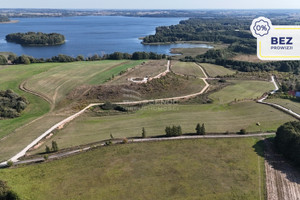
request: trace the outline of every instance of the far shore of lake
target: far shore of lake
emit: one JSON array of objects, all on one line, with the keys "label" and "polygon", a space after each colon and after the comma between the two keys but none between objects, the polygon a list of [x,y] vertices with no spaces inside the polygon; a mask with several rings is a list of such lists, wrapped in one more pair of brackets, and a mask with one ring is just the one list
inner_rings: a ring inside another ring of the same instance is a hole
[{"label": "far shore of lake", "polygon": [[5,24],[18,23],[20,21],[18,20],[9,20],[11,21],[4,22],[0,22],[0,24]]}]

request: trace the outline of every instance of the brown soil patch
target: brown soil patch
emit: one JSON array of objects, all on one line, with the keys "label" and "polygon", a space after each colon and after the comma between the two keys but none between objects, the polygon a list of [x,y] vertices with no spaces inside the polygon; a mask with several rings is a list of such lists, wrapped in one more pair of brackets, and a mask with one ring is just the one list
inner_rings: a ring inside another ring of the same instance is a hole
[{"label": "brown soil patch", "polygon": [[139,84],[135,83],[116,85],[109,85],[87,86],[81,86],[76,88],[69,94],[67,98],[71,100],[82,101],[89,101],[96,100],[101,102],[110,101],[135,101],[147,99],[153,99],[180,96],[197,92],[201,91],[203,84],[199,85],[199,80],[196,80],[196,78],[188,78],[179,76],[172,73],[168,73],[167,75],[158,79],[154,79],[146,83]]},{"label": "brown soil patch", "polygon": [[241,54],[239,55],[238,55],[232,58],[232,60],[241,61],[251,62],[258,63],[262,63],[267,61],[263,61],[258,58],[257,55],[249,55],[245,54]]},{"label": "brown soil patch", "polygon": [[296,168],[291,165],[280,155],[275,152],[273,148],[273,144],[267,139],[265,141],[265,166],[266,176],[267,198],[269,200],[300,200],[300,172]]}]

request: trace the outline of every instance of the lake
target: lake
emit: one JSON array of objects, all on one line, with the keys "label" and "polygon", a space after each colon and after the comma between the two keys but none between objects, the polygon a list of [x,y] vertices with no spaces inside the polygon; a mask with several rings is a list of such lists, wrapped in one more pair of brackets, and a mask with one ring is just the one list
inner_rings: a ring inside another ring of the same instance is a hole
[{"label": "lake", "polygon": [[[95,54],[101,55],[118,51],[130,53],[137,51],[155,52],[162,54],[170,54],[170,49],[173,48],[204,47],[202,48],[211,47],[204,44],[180,44],[158,45],[143,45],[139,39],[150,34],[154,34],[156,26],[166,26],[178,24],[184,18],[155,18],[133,17],[111,16],[81,16],[79,17],[61,17],[39,18],[15,18],[12,20],[19,20],[19,23],[5,24],[0,24],[0,52],[12,52],[18,55],[24,54],[39,58],[48,58],[60,54],[66,54],[74,57],[78,55],[91,56]],[[6,43],[5,36],[10,33],[23,32],[28,32],[28,31],[49,33],[56,32],[65,35],[66,39],[66,43],[60,46],[38,47],[25,47],[18,44],[10,43]]]}]

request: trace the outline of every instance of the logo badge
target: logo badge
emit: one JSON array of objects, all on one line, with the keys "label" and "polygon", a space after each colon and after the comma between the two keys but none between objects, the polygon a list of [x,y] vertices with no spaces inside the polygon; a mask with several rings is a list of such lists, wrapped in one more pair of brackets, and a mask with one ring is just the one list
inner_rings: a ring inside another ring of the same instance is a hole
[{"label": "logo badge", "polygon": [[254,37],[257,38],[257,55],[259,59],[264,60],[300,60],[300,26],[278,26],[273,25],[270,19],[263,17],[258,18],[254,19],[251,25],[250,29]]}]

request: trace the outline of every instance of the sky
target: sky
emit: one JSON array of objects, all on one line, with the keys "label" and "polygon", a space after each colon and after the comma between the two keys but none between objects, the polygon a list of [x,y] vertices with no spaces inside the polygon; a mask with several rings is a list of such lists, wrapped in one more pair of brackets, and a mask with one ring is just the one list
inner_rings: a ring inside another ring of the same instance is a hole
[{"label": "sky", "polygon": [[243,1],[245,0],[0,0],[0,8],[55,8],[98,9],[300,9],[300,4],[299,0],[251,0]]}]

